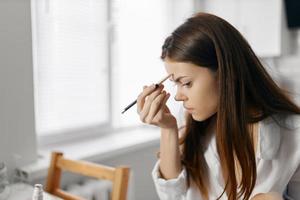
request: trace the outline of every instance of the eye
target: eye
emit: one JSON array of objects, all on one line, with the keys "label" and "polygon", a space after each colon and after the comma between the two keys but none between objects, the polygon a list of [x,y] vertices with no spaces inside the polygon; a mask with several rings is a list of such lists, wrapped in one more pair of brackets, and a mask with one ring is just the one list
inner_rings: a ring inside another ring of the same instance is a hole
[{"label": "eye", "polygon": [[191,82],[186,82],[188,83],[183,83],[182,86],[185,87],[190,87],[191,86]]},{"label": "eye", "polygon": [[189,82],[184,83],[176,82],[173,84],[173,87],[177,86],[178,88],[178,86],[181,87],[190,87],[192,82],[191,81]]}]

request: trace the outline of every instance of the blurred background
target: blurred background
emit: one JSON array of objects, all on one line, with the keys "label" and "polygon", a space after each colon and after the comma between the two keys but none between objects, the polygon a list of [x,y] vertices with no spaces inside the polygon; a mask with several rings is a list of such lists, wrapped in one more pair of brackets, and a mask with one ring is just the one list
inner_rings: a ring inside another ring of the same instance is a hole
[{"label": "blurred background", "polygon": [[[151,171],[156,161],[156,153],[159,149],[159,130],[152,126],[146,126],[140,123],[135,106],[122,115],[121,111],[142,92],[142,87],[156,82],[166,75],[163,63],[160,59],[161,47],[166,37],[179,25],[194,13],[201,11],[215,14],[225,19],[237,28],[246,38],[267,69],[279,85],[289,91],[292,97],[299,105],[300,71],[300,2],[296,0],[135,0],[0,0],[0,86],[1,90],[0,111],[0,161],[8,167],[9,182],[23,181],[29,184],[44,183],[49,163],[50,152],[54,150],[64,151],[65,155],[75,159],[81,159],[111,165],[129,165],[132,170],[129,187],[129,199],[135,200],[142,199],[151,200],[158,199],[151,178]],[[81,179],[70,175],[65,178],[63,183],[64,187],[75,188],[80,191],[77,186],[81,185],[81,194],[93,193],[93,189]],[[174,114],[178,116],[182,113],[181,105],[171,98],[168,104]],[[166,88],[173,94],[176,88],[167,81]],[[18,175],[16,169],[23,174],[23,178]],[[96,197],[85,197],[90,200]],[[179,123],[183,120],[178,117]]]}]

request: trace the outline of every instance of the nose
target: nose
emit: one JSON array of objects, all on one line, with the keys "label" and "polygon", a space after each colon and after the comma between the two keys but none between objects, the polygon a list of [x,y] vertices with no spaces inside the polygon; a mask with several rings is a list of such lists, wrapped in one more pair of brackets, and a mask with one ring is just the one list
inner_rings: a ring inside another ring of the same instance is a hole
[{"label": "nose", "polygon": [[187,97],[178,89],[174,98],[175,101],[183,101],[187,100]]}]

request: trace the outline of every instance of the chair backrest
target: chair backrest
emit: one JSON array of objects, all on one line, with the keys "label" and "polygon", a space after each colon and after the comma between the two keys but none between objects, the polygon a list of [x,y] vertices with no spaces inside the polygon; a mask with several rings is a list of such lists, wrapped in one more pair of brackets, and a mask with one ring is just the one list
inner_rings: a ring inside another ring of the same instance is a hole
[{"label": "chair backrest", "polygon": [[62,198],[66,200],[82,200],[82,198],[78,197],[60,189],[60,184],[61,174],[62,170],[94,178],[108,180],[112,181],[112,187],[111,200],[126,200],[128,184],[129,174],[130,168],[122,166],[115,168],[93,163],[89,162],[67,159],[63,157],[63,153],[59,152],[52,152],[51,160],[47,178],[46,186],[45,191],[58,197]]}]

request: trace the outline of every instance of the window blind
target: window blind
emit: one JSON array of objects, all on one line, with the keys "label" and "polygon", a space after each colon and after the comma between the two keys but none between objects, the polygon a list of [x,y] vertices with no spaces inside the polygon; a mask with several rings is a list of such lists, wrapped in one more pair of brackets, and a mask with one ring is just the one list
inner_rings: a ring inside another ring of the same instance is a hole
[{"label": "window blind", "polygon": [[35,92],[35,104],[36,130],[38,135],[45,135],[54,134],[71,130],[100,125],[108,122],[109,118],[109,100],[108,39],[107,1],[99,0],[32,0],[33,36],[33,48],[35,80],[34,84]]}]

